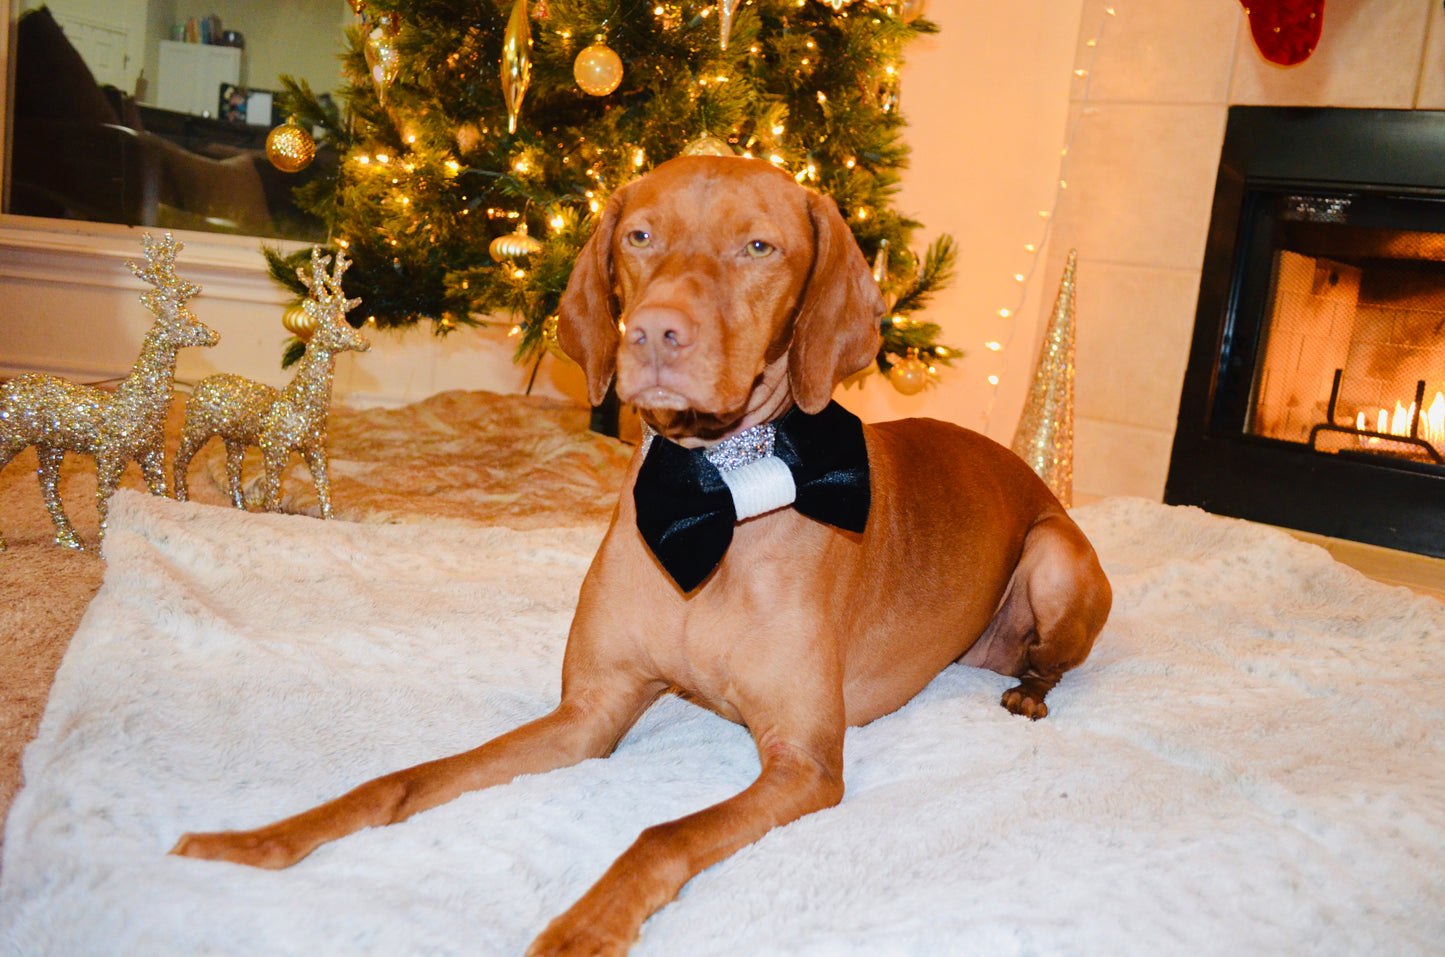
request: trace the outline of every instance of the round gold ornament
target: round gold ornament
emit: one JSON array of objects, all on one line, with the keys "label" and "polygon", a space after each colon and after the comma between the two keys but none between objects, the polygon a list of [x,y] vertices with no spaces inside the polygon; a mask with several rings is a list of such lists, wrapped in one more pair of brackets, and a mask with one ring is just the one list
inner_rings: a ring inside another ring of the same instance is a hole
[{"label": "round gold ornament", "polygon": [[529,236],[525,222],[520,222],[515,233],[494,238],[489,247],[489,252],[494,261],[500,262],[507,258],[514,258],[538,252],[542,247],[539,241]]},{"label": "round gold ornament", "polygon": [[596,42],[582,49],[574,60],[574,77],[579,87],[588,94],[594,96],[605,96],[613,92],[620,84],[623,77],[623,64],[620,56],[599,38]]},{"label": "round gold ornament", "polygon": [[527,0],[515,0],[505,29],[501,66],[501,83],[508,116],[508,133],[515,133],[522,102],[530,82],[531,64],[530,56],[532,43],[527,5]]},{"label": "round gold ornament", "polygon": [[290,117],[285,123],[271,130],[266,139],[265,149],[268,159],[277,169],[287,173],[296,173],[310,165],[316,154],[316,144],[310,132],[298,125],[294,117]]},{"label": "round gold ornament", "polygon": [[726,140],[709,133],[705,133],[684,147],[681,155],[693,156],[697,155],[714,156],[736,156],[735,152]]},{"label": "round gold ornament", "polygon": [[316,318],[313,312],[307,309],[305,301],[294,305],[287,309],[283,315],[282,324],[285,329],[304,342],[308,342],[316,329]]},{"label": "round gold ornament", "polygon": [[923,390],[927,384],[929,375],[927,364],[918,357],[917,349],[909,348],[907,355],[893,365],[889,373],[890,383],[903,395],[913,395]]}]

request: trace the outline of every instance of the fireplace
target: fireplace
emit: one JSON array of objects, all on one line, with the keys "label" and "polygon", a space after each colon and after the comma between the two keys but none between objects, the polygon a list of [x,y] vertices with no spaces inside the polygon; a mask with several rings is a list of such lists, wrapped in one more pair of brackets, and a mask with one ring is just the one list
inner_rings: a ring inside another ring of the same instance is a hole
[{"label": "fireplace", "polygon": [[1445,113],[1418,111],[1236,107],[1230,109],[1206,248],[1194,332],[1165,492],[1167,503],[1445,558]]}]

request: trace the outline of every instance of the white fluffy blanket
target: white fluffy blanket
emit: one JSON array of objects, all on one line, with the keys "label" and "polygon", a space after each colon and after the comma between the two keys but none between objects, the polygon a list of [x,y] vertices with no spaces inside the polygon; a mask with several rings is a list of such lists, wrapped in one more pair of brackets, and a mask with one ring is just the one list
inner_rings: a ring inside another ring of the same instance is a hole
[{"label": "white fluffy blanket", "polygon": [[[1092,657],[1051,695],[1049,718],[1029,724],[997,706],[1006,678],[954,665],[903,710],[848,733],[844,803],[778,830],[700,875],[644,926],[636,955],[1142,954],[1439,954],[1445,937],[1445,608],[1435,601],[1372,583],[1315,548],[1269,529],[1136,500],[1111,500],[1074,512],[1097,546],[1115,588],[1115,612]],[[644,829],[743,789],[758,769],[746,731],[674,698],[655,706],[612,757],[470,795],[397,826],[358,833],[279,873],[165,856],[181,831],[254,826],[299,810],[386,771],[472,746],[550,708],[572,605],[601,528],[528,530],[359,525],[173,503],[128,492],[116,496],[106,550],[109,569],[61,668],[5,834],[0,936],[10,954],[515,955]]]}]

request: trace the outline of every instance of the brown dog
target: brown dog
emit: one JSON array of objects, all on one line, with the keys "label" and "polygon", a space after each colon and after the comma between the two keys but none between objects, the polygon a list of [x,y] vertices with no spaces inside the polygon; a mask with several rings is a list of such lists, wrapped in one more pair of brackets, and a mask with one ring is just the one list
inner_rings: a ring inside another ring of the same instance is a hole
[{"label": "brown dog", "polygon": [[[934,420],[907,420],[864,427],[829,401],[836,383],[874,358],[883,303],[863,258],[832,201],[803,189],[765,161],[686,156],[616,191],[578,262],[561,308],[560,342],[586,371],[591,398],[598,403],[611,381],[659,435],[635,457],[612,525],[584,581],[564,658],[561,702],[555,711],[472,751],[378,778],[325,805],[256,831],[185,835],[173,853],[273,867],[288,867],[321,844],[368,826],[391,823],[475,789],[607,754],[658,696],[675,691],[751,729],[761,756],[761,774],[747,790],[713,807],[645,831],[584,896],[539,935],[529,954],[621,954],[629,948],[644,921],[695,874],[777,826],[842,800],[844,730],[896,710],[953,661],[980,666],[1022,679],[1002,697],[1008,710],[1035,719],[1046,714],[1045,696],[1066,670],[1083,662],[1108,615],[1112,592],[1088,541],[1042,482],[1012,453],[978,434]],[[667,512],[680,473],[690,473],[727,521],[702,534],[703,520]],[[763,423],[777,423],[772,455],[757,456],[730,437]],[[706,446],[748,461],[701,465],[689,450]],[[797,508],[773,505],[794,493]]]}]

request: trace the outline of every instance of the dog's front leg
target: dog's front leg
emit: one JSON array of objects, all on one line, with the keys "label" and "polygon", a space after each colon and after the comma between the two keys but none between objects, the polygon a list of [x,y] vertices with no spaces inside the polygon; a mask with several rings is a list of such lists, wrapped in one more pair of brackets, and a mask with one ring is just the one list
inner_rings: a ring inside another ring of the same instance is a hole
[{"label": "dog's front leg", "polygon": [[814,735],[812,745],[795,743],[800,739],[773,733],[757,736],[762,768],[755,782],[735,797],[684,818],[647,829],[586,894],[566,912],[554,919],[528,950],[528,957],[548,957],[625,954],[636,938],[644,921],[657,909],[670,902],[691,877],[775,828],[811,812],[836,805],[843,796],[842,757],[842,721],[836,731],[821,742]]},{"label": "dog's front leg", "polygon": [[287,819],[254,830],[185,834],[170,852],[174,855],[231,862],[276,869],[294,864],[319,846],[365,828],[399,822],[418,812],[443,804],[465,792],[503,783],[523,774],[539,773],[607,754],[660,690],[660,686],[598,686],[564,695],[561,705],[551,713],[472,750],[376,778],[327,803]]}]

